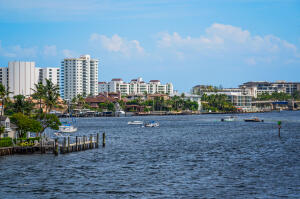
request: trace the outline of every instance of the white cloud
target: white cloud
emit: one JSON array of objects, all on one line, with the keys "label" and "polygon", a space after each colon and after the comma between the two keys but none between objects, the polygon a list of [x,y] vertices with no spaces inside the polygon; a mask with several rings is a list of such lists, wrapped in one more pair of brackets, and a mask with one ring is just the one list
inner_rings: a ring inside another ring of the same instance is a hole
[{"label": "white cloud", "polygon": [[72,51],[67,49],[63,49],[65,50],[62,50],[62,54],[65,55],[63,56],[69,58],[76,57],[75,53]]},{"label": "white cloud", "polygon": [[35,47],[30,47],[26,48],[22,47],[19,45],[12,46],[8,47],[2,47],[1,42],[0,40],[0,55],[5,57],[14,58],[30,58],[35,57],[37,56],[38,48],[34,46]]},{"label": "white cloud", "polygon": [[256,35],[252,36],[249,31],[234,26],[215,23],[206,29],[205,34],[198,37],[192,37],[190,36],[182,37],[179,33],[175,32],[171,34],[167,32],[159,34],[160,38],[157,42],[157,46],[162,49],[166,48],[176,54],[179,52],[187,54],[194,54],[195,53],[214,56],[227,54],[234,56],[241,55],[246,57],[246,63],[253,65],[259,62],[264,62],[271,63],[275,56],[283,58],[281,59],[294,58],[299,58],[300,54],[296,46],[275,36],[271,35],[262,36]]},{"label": "white cloud", "polygon": [[134,54],[144,55],[144,48],[142,47],[141,46],[139,41],[135,40],[128,40],[119,36],[120,35],[114,34],[111,38],[104,35],[96,34],[98,33],[93,33],[90,37],[90,42],[93,44],[97,46],[100,44],[100,46],[104,49],[109,52],[112,52],[119,53],[127,57],[129,57],[133,55]]},{"label": "white cloud", "polygon": [[55,45],[48,45],[44,46],[43,54],[46,56],[56,56],[57,54],[57,50]]}]

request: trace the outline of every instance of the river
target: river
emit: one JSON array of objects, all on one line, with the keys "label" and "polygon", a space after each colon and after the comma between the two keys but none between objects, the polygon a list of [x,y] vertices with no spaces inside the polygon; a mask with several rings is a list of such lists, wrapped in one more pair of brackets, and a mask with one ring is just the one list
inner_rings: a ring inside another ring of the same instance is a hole
[{"label": "river", "polygon": [[[19,155],[0,157],[0,198],[163,198],[300,198],[300,111],[283,111],[279,112],[235,115],[239,121],[231,122],[219,122],[223,115],[152,116],[142,117],[110,118],[81,118],[77,119],[78,132],[73,135],[86,135],[98,132],[106,132],[106,147],[102,148],[55,156],[51,154]],[[157,128],[145,128],[127,125],[127,122],[134,120],[150,121],[155,120],[161,125]],[[261,123],[247,123],[242,120],[255,115],[265,121]],[[277,121],[282,121],[281,138],[278,137]]]}]

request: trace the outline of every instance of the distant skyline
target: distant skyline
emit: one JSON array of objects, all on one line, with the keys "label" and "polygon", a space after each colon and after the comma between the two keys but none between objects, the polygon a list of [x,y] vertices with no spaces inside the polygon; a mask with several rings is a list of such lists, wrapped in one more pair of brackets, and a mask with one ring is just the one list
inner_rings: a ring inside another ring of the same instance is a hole
[{"label": "distant skyline", "polygon": [[63,0],[43,0],[0,0],[0,67],[7,66],[8,62],[17,60],[28,61],[35,61],[37,67],[59,67],[62,59],[66,57],[78,57],[83,54],[89,54],[94,58],[99,59],[99,81],[109,81],[113,78],[121,78],[127,81],[141,76],[146,81],[157,79],[164,83],[172,82],[175,89],[181,92],[188,91],[194,86],[200,84],[209,84],[226,87],[236,87],[244,82],[251,81],[270,81],[283,80],[300,82],[300,1],[294,0],[212,0],[208,1],[190,0],[114,0]]}]

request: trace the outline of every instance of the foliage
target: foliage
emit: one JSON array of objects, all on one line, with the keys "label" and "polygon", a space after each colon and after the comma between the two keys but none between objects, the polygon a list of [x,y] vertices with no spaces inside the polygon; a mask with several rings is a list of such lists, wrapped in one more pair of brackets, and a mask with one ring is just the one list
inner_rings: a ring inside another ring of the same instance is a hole
[{"label": "foliage", "polygon": [[114,103],[107,101],[106,102],[102,102],[98,104],[99,108],[99,109],[104,110],[102,109],[106,109],[110,111],[115,111],[115,108]]},{"label": "foliage", "polygon": [[17,137],[26,137],[28,131],[29,132],[33,132],[37,133],[41,131],[42,129],[42,127],[39,121],[32,119],[25,115],[21,113],[14,113],[10,118],[12,123],[14,123],[17,127],[18,132],[19,136]]},{"label": "foliage", "polygon": [[50,128],[54,130],[58,130],[61,123],[58,117],[54,114],[40,113],[41,114],[37,114],[35,118],[40,123],[41,127],[40,131],[37,133],[42,134],[45,130],[46,128]]},{"label": "foliage", "polygon": [[30,115],[33,109],[34,105],[31,101],[27,100],[25,100],[25,96],[21,95],[17,95],[15,96],[14,97],[14,102],[8,102],[6,107],[5,114],[10,115],[12,115],[14,113],[22,113],[26,115]]},{"label": "foliage", "polygon": [[6,103],[7,102],[11,99],[9,99],[9,94],[11,94],[10,90],[9,92],[9,87],[5,88],[5,87],[1,82],[0,85],[0,97],[2,100],[2,106],[1,115],[5,115],[4,114]]},{"label": "foliage", "polygon": [[12,138],[6,137],[8,138],[1,138],[0,141],[0,147],[9,147],[13,145]]},{"label": "foliage", "polygon": [[284,101],[288,100],[292,98],[292,96],[286,93],[282,92],[274,92],[271,94],[270,94],[266,92],[264,93],[263,93],[259,95],[258,95],[256,99],[259,100],[279,100]]},{"label": "foliage", "polygon": [[59,96],[59,88],[58,86],[53,84],[49,79],[46,79],[46,85],[44,86],[45,92],[44,98],[46,106],[46,111],[47,113],[51,111],[52,109],[57,103]]},{"label": "foliage", "polygon": [[227,96],[223,94],[209,95],[203,94],[201,100],[206,102],[207,103],[203,103],[203,109],[209,111],[207,110],[211,110],[213,112],[236,112],[237,109],[233,106],[231,102],[228,102],[228,98]]},{"label": "foliage", "polygon": [[0,126],[0,137],[1,135],[2,134],[5,132],[5,126]]},{"label": "foliage", "polygon": [[35,99],[39,100],[40,111],[38,112],[42,113],[43,112],[42,105],[42,101],[44,97],[45,99],[46,94],[46,90],[44,85],[41,83],[37,83],[39,84],[35,84],[35,89],[32,89],[34,92],[32,96],[34,100]]}]

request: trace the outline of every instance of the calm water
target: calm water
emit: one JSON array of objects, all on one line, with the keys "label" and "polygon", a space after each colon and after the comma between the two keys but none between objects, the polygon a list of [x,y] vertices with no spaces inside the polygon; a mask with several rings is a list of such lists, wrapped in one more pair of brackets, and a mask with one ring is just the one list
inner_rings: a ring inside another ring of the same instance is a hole
[{"label": "calm water", "polygon": [[[77,123],[79,130],[76,134],[80,135],[106,131],[107,137],[106,148],[102,148],[58,156],[50,155],[20,155],[0,157],[0,198],[300,198],[300,112],[287,112],[283,112],[255,114],[266,122],[262,123],[245,123],[241,119],[251,117],[252,114],[237,115],[240,121],[234,122],[219,122],[222,115],[178,116],[115,118],[89,118],[79,119]],[[160,123],[160,128],[143,128],[127,125],[128,120],[141,120],[146,121],[155,120]],[[281,134],[282,138],[278,138],[276,121],[283,121]]]}]

